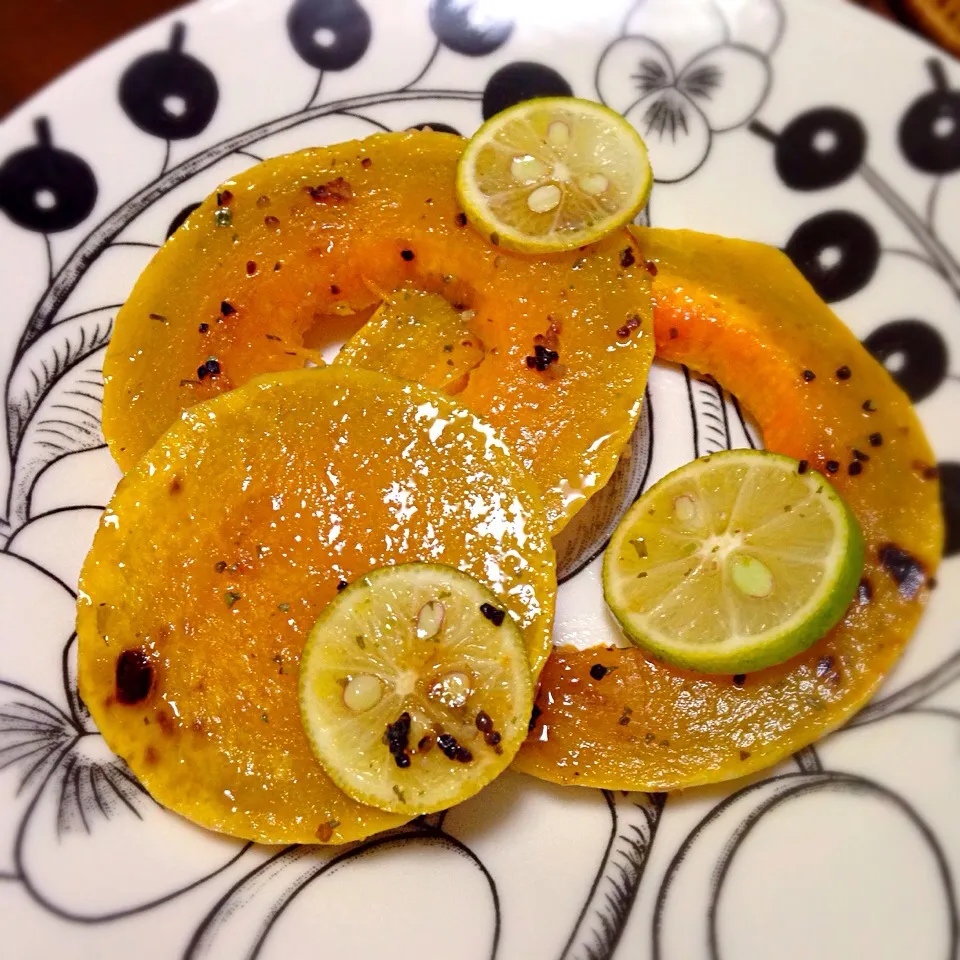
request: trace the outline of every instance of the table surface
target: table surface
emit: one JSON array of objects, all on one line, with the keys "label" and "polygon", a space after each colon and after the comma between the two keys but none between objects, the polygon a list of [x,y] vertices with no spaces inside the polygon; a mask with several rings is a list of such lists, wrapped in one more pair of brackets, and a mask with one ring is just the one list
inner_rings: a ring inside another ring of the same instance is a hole
[{"label": "table surface", "polygon": [[[0,0],[0,118],[49,81],[92,52],[150,19],[184,5],[184,0]],[[850,0],[862,6],[910,25],[901,7],[902,0]]]}]

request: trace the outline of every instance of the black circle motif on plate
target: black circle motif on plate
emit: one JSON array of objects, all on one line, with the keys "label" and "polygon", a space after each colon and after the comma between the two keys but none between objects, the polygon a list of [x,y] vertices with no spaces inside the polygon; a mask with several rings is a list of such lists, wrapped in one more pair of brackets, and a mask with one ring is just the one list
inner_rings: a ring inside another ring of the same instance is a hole
[{"label": "black circle motif on plate", "polygon": [[421,130],[428,129],[432,131],[451,134],[458,136],[463,136],[461,132],[452,126],[445,123],[435,122],[425,122],[413,125],[408,129],[415,130]]},{"label": "black circle motif on plate", "polygon": [[946,342],[937,329],[924,321],[913,319],[902,319],[882,325],[872,332],[864,341],[864,346],[888,371],[897,383],[915,403],[925,399],[938,389],[948,374],[949,356]]},{"label": "black circle motif on plate", "polygon": [[98,194],[97,182],[90,166],[81,157],[53,145],[48,121],[41,117],[35,124],[38,143],[12,154],[0,167],[0,208],[18,225],[33,232],[52,233],[70,229],[81,223],[92,211]]},{"label": "black circle motif on plate", "polygon": [[186,220],[192,212],[202,205],[200,202],[194,202],[187,205],[178,212],[172,219],[167,229],[166,236],[168,239]]},{"label": "black circle motif on plate", "polygon": [[518,61],[503,66],[490,77],[484,89],[482,100],[482,115],[485,120],[510,107],[527,100],[543,97],[570,96],[573,92],[569,83],[556,71],[550,67],[536,62]]},{"label": "black circle motif on plate", "polygon": [[839,184],[847,179],[857,170],[864,158],[867,142],[866,130],[860,120],[850,112],[836,108],[822,107],[805,112],[791,121],[775,140],[775,163],[778,174],[786,186],[799,191],[809,191],[822,189]]},{"label": "black circle motif on plate", "polygon": [[454,51],[467,56],[482,56],[492,53],[508,40],[513,30],[514,22],[502,15],[503,5],[492,3],[488,0],[433,0],[430,7],[429,16],[431,28],[443,45]]},{"label": "black circle motif on plate", "polygon": [[822,213],[807,220],[796,229],[786,244],[785,252],[814,288],[820,297],[829,303],[839,301],[851,296],[865,287],[874,276],[879,262],[880,246],[876,232],[870,224],[856,213],[835,210]]},{"label": "black circle motif on plate", "polygon": [[211,70],[197,59],[182,50],[185,33],[184,25],[178,22],[173,28],[169,48],[147,54],[137,59],[124,73],[120,81],[119,98],[123,110],[138,128],[153,136],[169,141],[194,137],[205,129],[214,115],[219,97],[217,82]]},{"label": "black circle motif on plate", "polygon": [[960,91],[949,89],[942,62],[930,59],[928,66],[933,80],[934,90],[918,98],[908,109],[901,121],[899,129],[899,144],[904,155],[915,168],[930,174],[945,174],[960,170]]},{"label": "black circle motif on plate", "polygon": [[946,525],[945,557],[960,554],[960,463],[954,462],[944,462],[939,464],[939,475],[941,486],[941,497]]},{"label": "black circle motif on plate", "polygon": [[341,71],[352,67],[363,57],[370,43],[372,32],[370,17],[357,0],[296,0],[287,15],[287,32],[293,47],[302,60],[320,70]]}]

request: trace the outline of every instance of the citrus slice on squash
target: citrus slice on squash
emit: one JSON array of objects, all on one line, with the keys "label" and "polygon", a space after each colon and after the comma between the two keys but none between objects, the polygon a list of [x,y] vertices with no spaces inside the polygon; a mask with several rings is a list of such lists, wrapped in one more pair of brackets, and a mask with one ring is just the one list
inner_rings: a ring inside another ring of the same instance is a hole
[{"label": "citrus slice on squash", "polygon": [[524,101],[489,118],[468,142],[457,170],[457,196],[472,223],[495,243],[532,255],[573,249],[595,241],[632,220],[647,202],[654,179],[645,145],[635,128],[621,115],[596,102],[570,97],[552,97]]},{"label": "citrus slice on squash", "polygon": [[666,475],[636,501],[618,526],[603,557],[604,597],[628,638],[655,657],[706,674],[745,674],[786,660],[809,647],[840,620],[854,596],[864,565],[862,537],[856,519],[823,476],[786,457],[759,450],[730,450],[699,458]]},{"label": "citrus slice on squash", "polygon": [[409,563],[372,570],[346,589],[327,606],[310,633],[300,667],[300,703],[304,726],[316,755],[335,783],[358,801],[408,816],[443,810],[470,798],[507,768],[527,734],[532,705],[530,668],[521,633],[494,595],[477,580],[453,568],[438,564]]},{"label": "citrus slice on squash", "polygon": [[736,395],[760,425],[767,448],[791,457],[828,477],[859,521],[865,542],[866,567],[856,598],[839,624],[805,652],[780,665],[744,676],[707,676],[654,662],[634,647],[603,651],[557,647],[540,678],[538,725],[514,762],[524,771],[557,782],[627,790],[671,790],[733,778],[767,767],[842,725],[870,698],[903,650],[921,615],[942,552],[944,531],[933,455],[910,401],[780,252],[764,245],[685,231],[637,230],[657,264],[654,313],[658,356],[710,374]]},{"label": "citrus slice on squash", "polygon": [[[382,135],[269,160],[246,171],[206,200],[153,258],[119,312],[105,362],[103,430],[120,468],[128,470],[186,408],[261,375],[318,362],[325,329],[335,336],[352,316],[360,323],[384,299],[392,306],[403,291],[435,293],[460,315],[484,353],[466,358],[469,381],[436,382],[432,376],[452,359],[435,341],[405,374],[460,392],[460,402],[496,426],[541,485],[552,529],[557,530],[610,475],[637,419],[653,349],[650,315],[650,284],[642,244],[622,230],[588,249],[536,261],[495,247],[469,226],[455,196],[455,172],[465,141],[449,134],[421,132]],[[557,362],[542,363],[548,349],[557,354]]]},{"label": "citrus slice on squash", "polygon": [[539,499],[526,475],[487,424],[427,388],[360,370],[326,368],[267,376],[187,412],[122,480],[101,522],[81,575],[78,617],[80,694],[106,740],[158,801],[203,826],[266,843],[346,842],[400,823],[403,818],[356,803],[333,784],[314,756],[300,720],[297,671],[307,635],[336,592],[378,567],[414,561],[444,562],[476,578],[491,592],[523,637],[534,674],[549,650],[555,586],[554,558]]}]

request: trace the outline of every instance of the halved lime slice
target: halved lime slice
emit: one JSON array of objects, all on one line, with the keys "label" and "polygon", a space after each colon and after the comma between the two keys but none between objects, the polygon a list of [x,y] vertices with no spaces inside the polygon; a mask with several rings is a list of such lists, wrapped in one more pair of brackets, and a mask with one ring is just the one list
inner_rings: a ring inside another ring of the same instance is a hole
[{"label": "halved lime slice", "polygon": [[475,794],[507,767],[525,738],[532,709],[532,683],[523,637],[508,612],[498,606],[497,598],[472,577],[444,565],[412,563],[377,569],[345,589],[325,609],[308,637],[300,668],[300,704],[303,724],[318,759],[338,786],[354,799],[378,808],[413,815],[442,810]]},{"label": "halved lime slice", "polygon": [[673,664],[706,673],[746,673],[782,662],[809,647],[841,619],[855,593],[864,565],[864,545],[857,519],[822,475],[787,457],[760,451],[738,450],[711,455],[689,463],[659,481],[633,505],[618,527],[604,555],[603,582],[606,601],[630,639],[655,656]]},{"label": "halved lime slice", "polygon": [[568,97],[527,100],[491,118],[470,139],[458,164],[457,197],[470,221],[493,242],[521,252],[539,253],[572,249],[595,241],[631,220],[647,202],[653,179],[646,148],[639,134],[622,116],[595,102]]}]

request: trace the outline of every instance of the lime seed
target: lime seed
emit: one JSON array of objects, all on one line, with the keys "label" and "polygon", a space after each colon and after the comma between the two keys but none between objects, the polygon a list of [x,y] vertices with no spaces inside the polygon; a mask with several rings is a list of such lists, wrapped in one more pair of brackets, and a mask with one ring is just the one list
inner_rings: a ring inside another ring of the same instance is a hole
[{"label": "lime seed", "polygon": [[765,598],[772,594],[774,587],[774,578],[769,568],[756,558],[745,556],[739,556],[733,561],[731,575],[735,586],[745,595],[756,598]]},{"label": "lime seed", "polygon": [[348,709],[355,713],[364,713],[375,707],[381,700],[383,693],[383,687],[379,678],[368,674],[361,674],[350,679],[344,689],[343,696],[344,703]]}]

